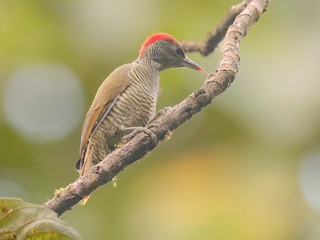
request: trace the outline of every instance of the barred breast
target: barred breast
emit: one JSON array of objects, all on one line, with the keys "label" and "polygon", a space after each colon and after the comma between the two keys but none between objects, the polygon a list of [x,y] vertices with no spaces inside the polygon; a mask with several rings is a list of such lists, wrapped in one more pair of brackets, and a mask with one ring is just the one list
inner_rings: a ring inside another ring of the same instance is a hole
[{"label": "barred breast", "polygon": [[130,83],[126,89],[121,93],[112,107],[101,123],[91,136],[90,139],[90,143],[93,147],[92,156],[92,163],[96,164],[105,158],[106,155],[115,149],[121,140],[122,137],[131,132],[124,129],[130,127],[145,126],[153,116],[155,112],[159,86],[159,72],[155,69],[146,68],[144,65],[133,63],[134,64],[129,72]]}]

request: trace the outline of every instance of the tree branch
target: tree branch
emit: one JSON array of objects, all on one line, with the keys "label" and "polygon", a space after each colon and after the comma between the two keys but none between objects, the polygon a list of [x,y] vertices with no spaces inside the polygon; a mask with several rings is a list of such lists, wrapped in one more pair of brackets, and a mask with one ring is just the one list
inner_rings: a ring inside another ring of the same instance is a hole
[{"label": "tree branch", "polygon": [[77,179],[44,205],[56,212],[60,215],[80,201],[83,197],[92,193],[95,189],[112,180],[113,177],[130,165],[143,157],[160,143],[166,140],[173,130],[174,130],[213,101],[214,98],[226,90],[234,80],[238,71],[240,59],[239,52],[240,43],[249,29],[266,9],[270,0],[254,0],[250,1],[246,1],[232,8],[230,12],[222,23],[210,36],[204,43],[184,43],[185,51],[198,51],[205,55],[210,54],[220,40],[225,35],[222,46],[222,59],[214,74],[210,75],[201,88],[195,91],[180,103],[171,108],[166,108],[160,111],[158,115],[152,120],[148,127],[157,137],[156,143],[146,132],[141,132],[134,136],[131,140],[108,155],[105,159],[95,166],[85,175]]},{"label": "tree branch", "polygon": [[207,56],[214,51],[217,46],[223,39],[227,31],[229,26],[233,23],[235,19],[246,7],[250,1],[251,0],[246,0],[241,3],[237,5],[232,6],[228,14],[227,15],[215,29],[209,33],[206,40],[202,42],[198,42],[188,41],[181,43],[182,46],[185,52],[198,52],[202,54],[203,56]]}]

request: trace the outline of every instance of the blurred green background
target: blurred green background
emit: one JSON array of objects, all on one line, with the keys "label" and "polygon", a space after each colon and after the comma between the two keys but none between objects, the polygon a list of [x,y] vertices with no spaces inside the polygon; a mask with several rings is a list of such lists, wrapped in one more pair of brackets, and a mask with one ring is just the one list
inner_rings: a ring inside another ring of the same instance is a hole
[{"label": "blurred green background", "polygon": [[[290,240],[314,240],[320,238],[320,93],[319,42],[320,4],[318,0],[294,0],[289,3],[285,1],[272,1],[268,10],[254,26],[242,43],[240,72],[231,87],[211,105],[176,131],[171,139],[142,160],[127,169],[119,175],[116,189],[110,183],[95,191],[86,207],[77,206],[61,217],[79,231],[84,239],[160,239],[191,240],[199,239]],[[20,197],[29,202],[42,204],[53,196],[54,190],[65,186],[76,179],[78,175],[74,168],[77,159],[80,134],[84,116],[99,85],[114,68],[137,58],[140,46],[147,36],[155,32],[168,32],[180,40],[202,40],[211,29],[219,23],[230,6],[240,2],[233,0],[223,1],[211,0],[195,1],[167,0],[105,1],[101,0],[43,1],[2,0],[0,7],[0,196]],[[161,77],[161,92],[157,109],[178,103],[202,84],[204,76],[187,68],[165,71]],[[212,73],[220,58],[219,50],[205,59],[196,53],[188,56]]]}]

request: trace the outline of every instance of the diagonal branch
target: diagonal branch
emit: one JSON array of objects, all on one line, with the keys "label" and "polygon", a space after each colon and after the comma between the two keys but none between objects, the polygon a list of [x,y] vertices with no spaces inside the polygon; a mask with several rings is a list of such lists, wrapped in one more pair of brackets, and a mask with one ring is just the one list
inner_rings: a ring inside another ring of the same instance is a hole
[{"label": "diagonal branch", "polygon": [[215,50],[215,49],[218,45],[223,39],[229,27],[234,21],[237,16],[244,10],[250,1],[251,0],[246,0],[241,3],[237,5],[232,6],[228,14],[214,30],[208,34],[207,39],[203,42],[198,42],[188,41],[181,43],[182,46],[185,52],[198,52],[202,54],[203,56],[207,56]]},{"label": "diagonal branch", "polygon": [[[229,26],[222,44],[222,59],[214,74],[210,75],[202,87],[194,92],[181,102],[173,107],[161,110],[157,116],[152,121],[148,127],[157,137],[156,143],[146,132],[141,132],[136,135],[126,144],[109,154],[105,159],[95,166],[85,175],[79,178],[74,182],[70,184],[62,191],[44,205],[61,215],[62,214],[80,201],[83,197],[92,193],[95,189],[112,180],[117,174],[136,161],[140,159],[162,142],[166,140],[170,133],[181,125],[212,102],[214,98],[226,90],[234,80],[238,70],[240,60],[239,51],[240,44],[249,29],[266,9],[270,0],[254,0],[250,1],[245,1],[241,4],[236,6],[245,8],[237,15],[232,24],[225,22]],[[217,41],[208,40],[200,46],[208,45],[205,49],[214,49],[213,45],[209,47],[209,45]]]}]

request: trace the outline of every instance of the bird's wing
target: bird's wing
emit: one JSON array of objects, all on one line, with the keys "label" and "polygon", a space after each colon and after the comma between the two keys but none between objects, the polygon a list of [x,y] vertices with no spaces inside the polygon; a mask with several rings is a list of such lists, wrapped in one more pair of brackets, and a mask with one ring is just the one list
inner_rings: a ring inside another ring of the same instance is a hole
[{"label": "bird's wing", "polygon": [[86,115],[82,131],[80,147],[80,155],[82,154],[87,145],[89,139],[93,131],[93,130],[97,128],[97,124],[99,124],[103,121],[98,121],[102,116],[105,117],[104,114],[107,110],[108,113],[113,104],[114,100],[126,89],[130,82],[129,72],[131,68],[131,64],[126,64],[119,67],[112,72],[104,81],[99,88],[89,109]]}]

